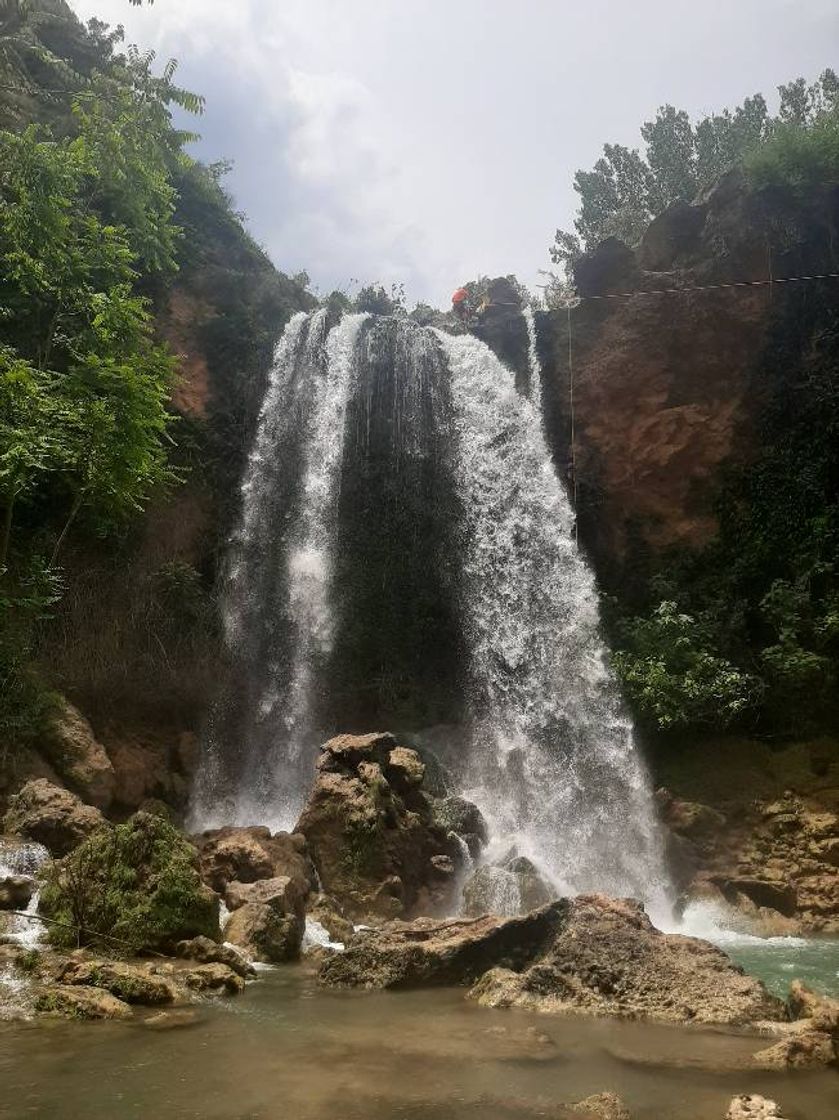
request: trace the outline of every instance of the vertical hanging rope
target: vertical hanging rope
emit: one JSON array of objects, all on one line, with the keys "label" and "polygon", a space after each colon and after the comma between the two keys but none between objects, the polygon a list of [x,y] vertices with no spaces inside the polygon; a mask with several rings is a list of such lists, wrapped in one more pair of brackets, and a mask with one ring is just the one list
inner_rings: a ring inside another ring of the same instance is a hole
[{"label": "vertical hanging rope", "polygon": [[577,482],[575,414],[573,360],[572,331],[572,305],[570,301],[566,304],[567,316],[569,396],[570,430],[570,459],[574,514],[574,530],[575,544],[579,539],[579,520],[577,508],[578,491]]}]

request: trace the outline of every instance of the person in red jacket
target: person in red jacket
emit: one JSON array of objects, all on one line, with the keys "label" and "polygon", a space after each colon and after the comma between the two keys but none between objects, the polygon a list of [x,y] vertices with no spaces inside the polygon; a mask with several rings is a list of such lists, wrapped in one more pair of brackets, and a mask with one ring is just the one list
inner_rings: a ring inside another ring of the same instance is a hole
[{"label": "person in red jacket", "polygon": [[469,306],[468,293],[465,287],[459,287],[454,293],[452,297],[452,309],[455,314],[462,322],[466,321],[469,310]]}]

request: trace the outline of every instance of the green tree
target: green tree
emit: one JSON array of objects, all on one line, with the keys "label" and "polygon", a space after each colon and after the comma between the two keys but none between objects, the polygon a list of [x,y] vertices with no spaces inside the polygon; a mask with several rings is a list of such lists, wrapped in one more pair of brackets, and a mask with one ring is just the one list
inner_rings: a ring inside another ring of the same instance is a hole
[{"label": "green tree", "polygon": [[631,245],[637,243],[649,221],[677,200],[689,201],[721,175],[782,133],[786,136],[792,161],[810,151],[801,151],[803,135],[814,129],[829,131],[829,123],[839,117],[839,77],[829,68],[810,86],[803,78],[779,87],[780,106],[777,118],[770,119],[764,97],[757,93],[732,110],[706,116],[693,125],[687,113],[670,105],[660,107],[654,120],[645,122],[640,129],[645,145],[645,154],[621,145],[605,144],[602,156],[590,171],[578,170],[573,185],[581,200],[573,231],[557,230],[550,254],[552,261],[567,268],[579,255],[609,237],[617,236]]},{"label": "green tree", "polygon": [[[10,437],[4,457],[9,459],[4,488],[4,555],[8,550],[14,507],[23,498],[67,495],[70,507],[55,541],[53,559],[81,509],[90,504],[99,518],[115,517],[139,506],[151,487],[166,478],[164,437],[168,422],[166,399],[172,359],[153,341],[147,300],[134,294],[135,261],[126,227],[106,224],[93,209],[102,185],[96,150],[85,135],[59,143],[32,127],[20,136],[0,132],[0,164],[6,169],[0,178],[0,296],[7,336],[3,360],[5,431]],[[23,446],[36,427],[40,433],[26,453]]]}]

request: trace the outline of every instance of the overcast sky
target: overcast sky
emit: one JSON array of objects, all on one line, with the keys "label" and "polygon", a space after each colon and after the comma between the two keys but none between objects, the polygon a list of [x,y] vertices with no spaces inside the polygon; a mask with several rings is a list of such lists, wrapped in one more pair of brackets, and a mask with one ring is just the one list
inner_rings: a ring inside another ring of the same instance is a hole
[{"label": "overcast sky", "polygon": [[410,301],[446,302],[453,287],[473,275],[516,273],[529,284],[537,283],[556,226],[570,224],[575,206],[574,169],[591,166],[605,140],[637,145],[639,125],[666,100],[697,115],[731,105],[800,74],[811,78],[838,60],[839,0],[329,0],[156,0],[153,7],[134,8],[125,0],[71,0],[79,14],[125,25],[128,40],[180,61],[180,82],[207,97],[196,154],[207,160],[231,158],[235,166],[228,183],[256,238],[285,271],[307,270],[321,291],[347,287],[351,279],[405,282]]}]

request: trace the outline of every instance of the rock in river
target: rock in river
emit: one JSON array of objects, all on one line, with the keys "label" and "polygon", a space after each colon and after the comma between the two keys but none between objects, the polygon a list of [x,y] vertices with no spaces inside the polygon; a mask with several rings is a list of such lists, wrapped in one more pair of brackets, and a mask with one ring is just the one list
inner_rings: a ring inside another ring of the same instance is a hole
[{"label": "rock in river", "polygon": [[656,931],[639,903],[597,895],[559,900],[524,916],[505,919],[490,917],[436,922],[426,918],[409,923],[396,922],[357,934],[345,953],[324,961],[319,976],[325,985],[388,988],[476,982],[470,995],[483,1005],[497,1007],[517,1006],[547,1012],[575,1012],[666,1021],[735,1024],[782,1020],[787,1016],[783,1003],[769,994],[760,981],[745,975],[723,952],[705,941]]},{"label": "rock in river", "polygon": [[416,751],[400,746],[390,733],[340,735],[322,746],[318,761],[316,782],[296,829],[305,836],[324,892],[337,899],[351,917],[362,920],[400,917],[413,914],[447,912],[456,892],[457,871],[463,860],[462,847],[434,817],[431,799],[421,789],[426,769]]},{"label": "rock in river", "polygon": [[470,995],[485,1006],[504,1007],[515,1006],[550,1012],[576,1011],[591,1014],[680,1022],[745,1024],[760,1020],[780,1020],[786,1017],[783,1003],[769,994],[761,982],[744,974],[721,950],[707,942],[686,936],[665,934],[654,928],[639,902],[591,894],[556,903],[564,917],[549,948],[523,971],[498,966],[478,980]]}]

